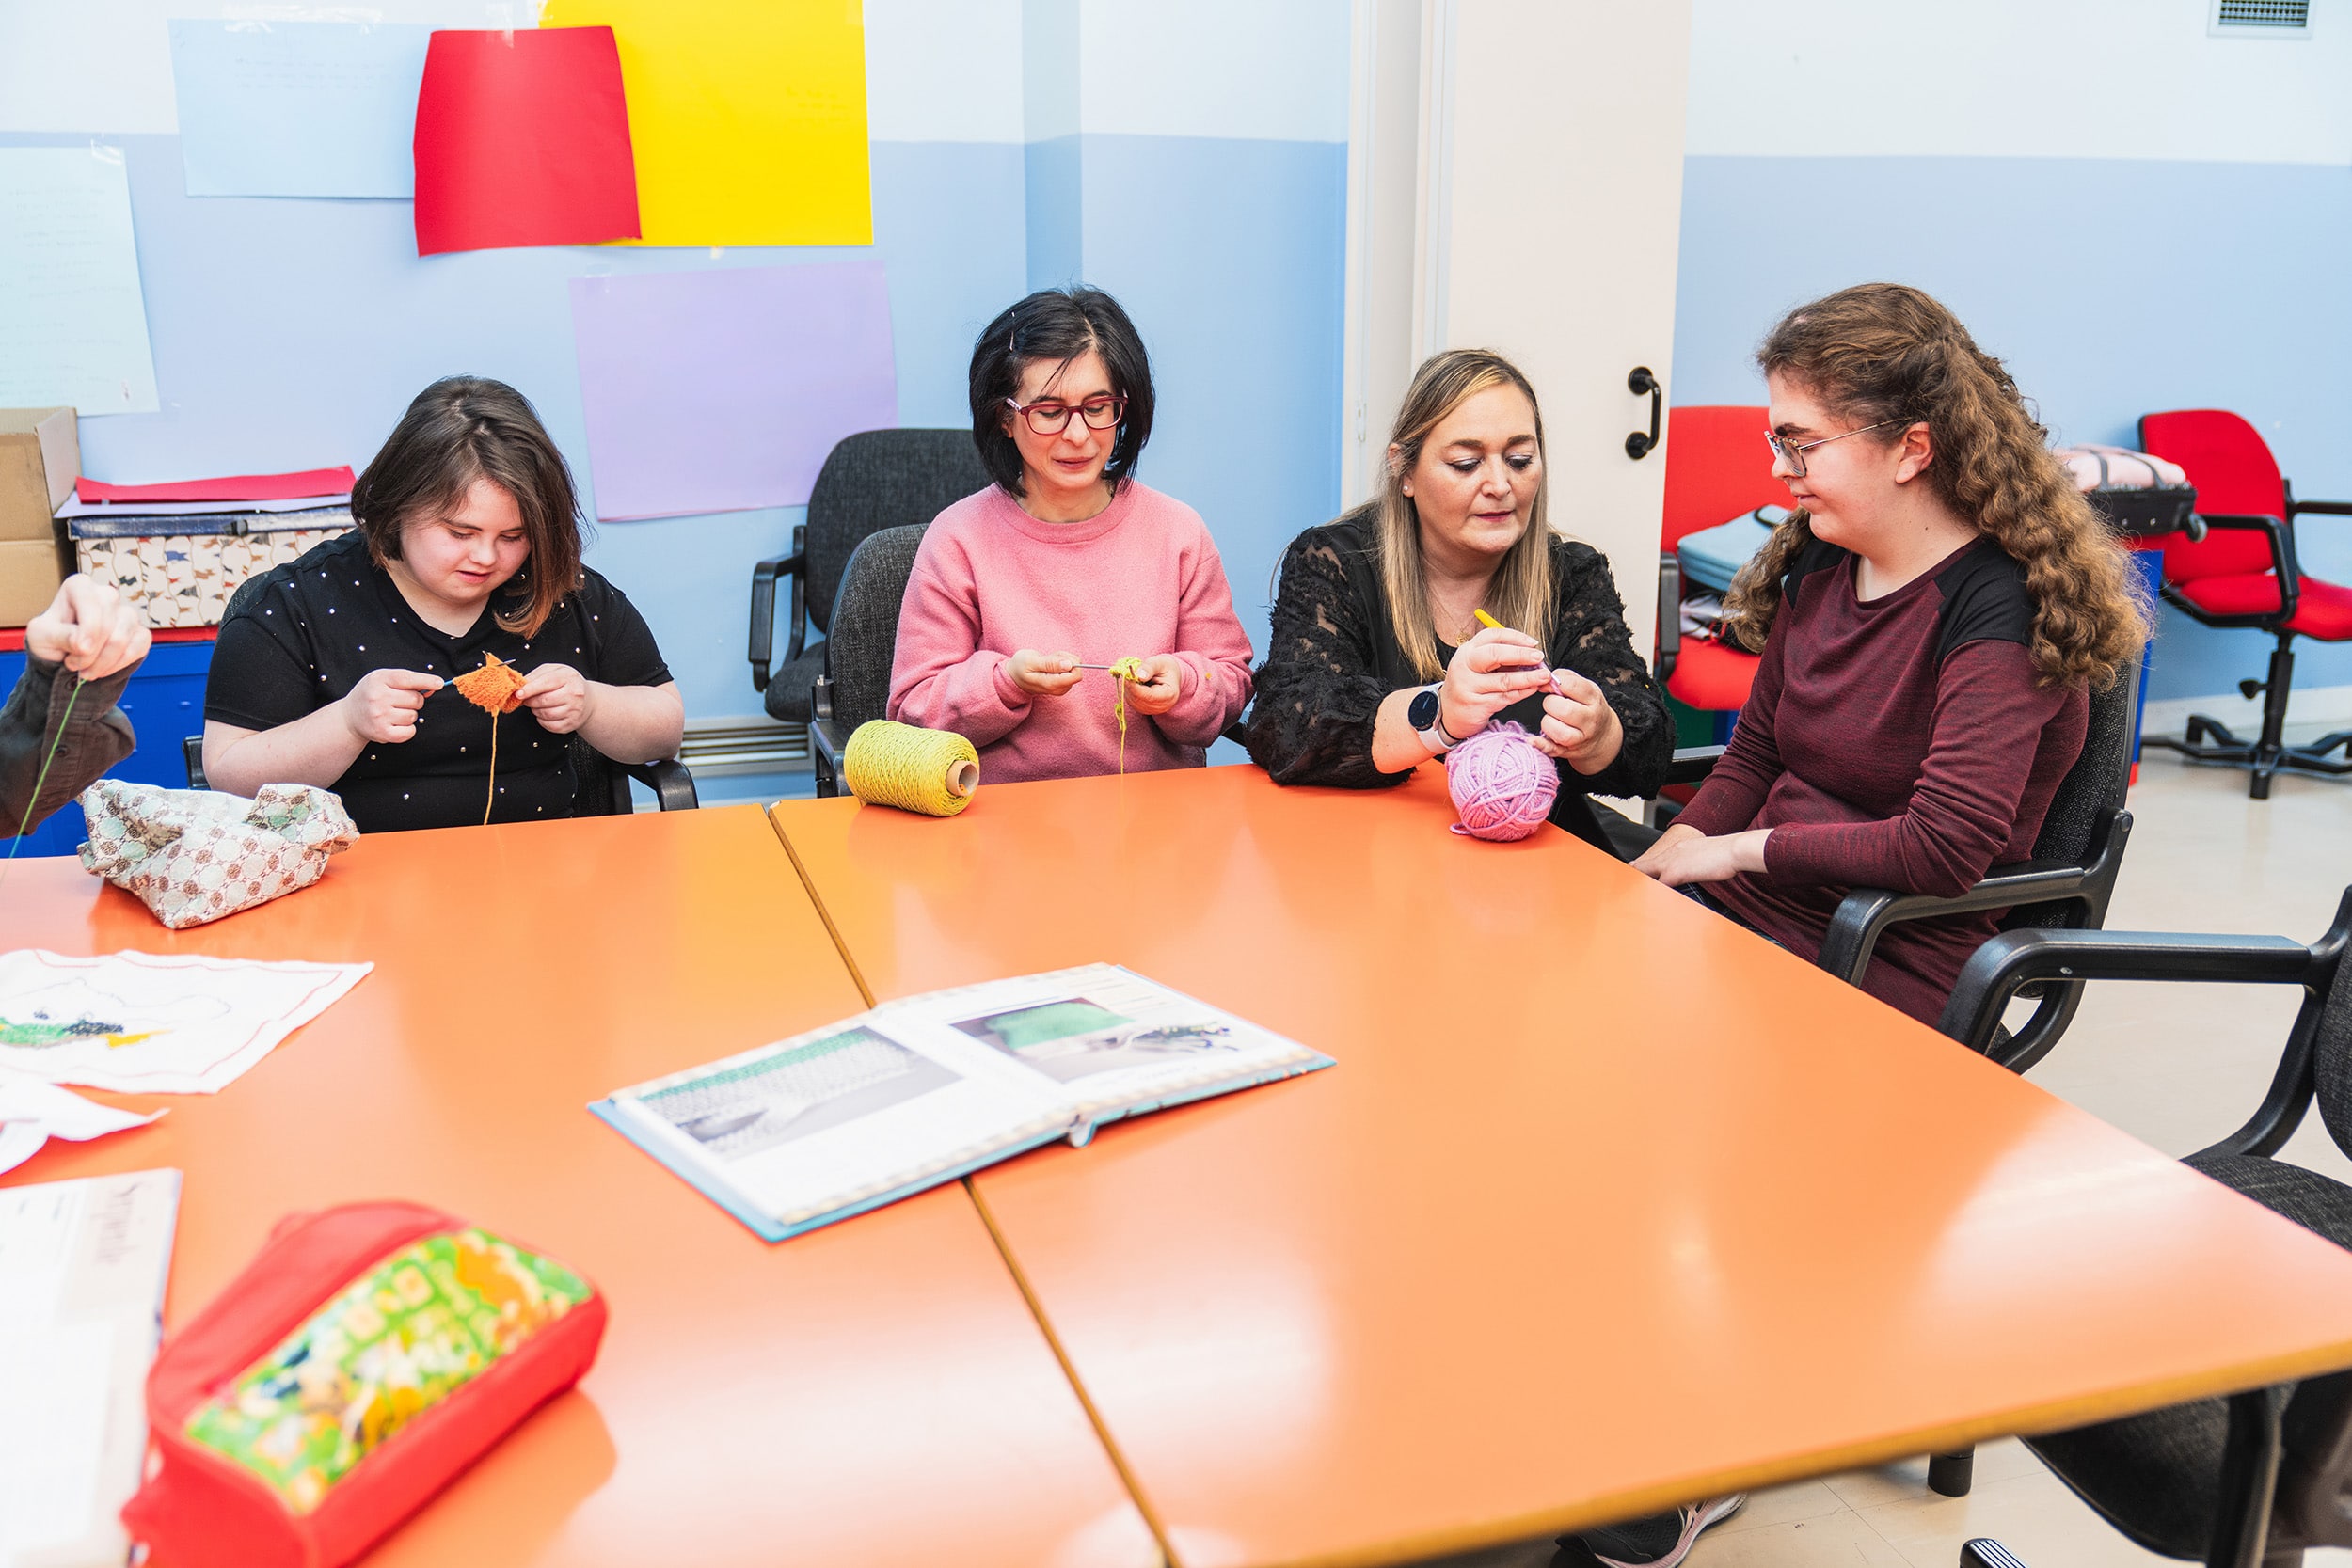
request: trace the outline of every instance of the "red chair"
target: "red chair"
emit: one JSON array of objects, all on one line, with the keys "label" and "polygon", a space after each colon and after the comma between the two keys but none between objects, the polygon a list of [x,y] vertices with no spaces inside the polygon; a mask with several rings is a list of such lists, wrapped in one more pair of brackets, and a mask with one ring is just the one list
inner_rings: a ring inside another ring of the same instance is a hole
[{"label": "red chair", "polygon": [[1771,422],[1765,406],[1695,405],[1670,410],[1663,503],[1656,673],[1678,703],[1705,711],[1735,711],[1744,705],[1758,657],[1728,643],[1680,638],[1679,614],[1682,588],[1676,546],[1686,534],[1724,522],[1764,505],[1786,506],[1789,499],[1785,486],[1771,475],[1772,461],[1764,438]]},{"label": "red chair", "polygon": [[[2261,734],[2246,741],[2208,716],[2191,716],[2183,737],[2147,736],[2143,743],[2175,750],[2196,761],[2251,769],[2250,797],[2265,800],[2280,770],[2335,775],[2352,773],[2352,730],[2334,733],[2301,747],[2282,743],[2294,670],[2293,639],[2298,635],[2327,641],[2352,641],[2352,589],[2302,575],[2296,564],[2295,518],[2303,514],[2352,516],[2352,502],[2297,500],[2256,428],[2234,413],[2218,410],[2183,410],[2146,415],[2138,421],[2141,449],[2181,465],[2199,492],[2199,513],[2209,531],[2201,541],[2169,534],[2163,542],[2163,598],[2207,626],[2262,628],[2276,637],[2265,681],[2240,681],[2243,694],[2265,696]],[[2341,761],[2327,754],[2341,748],[2347,753]]]}]

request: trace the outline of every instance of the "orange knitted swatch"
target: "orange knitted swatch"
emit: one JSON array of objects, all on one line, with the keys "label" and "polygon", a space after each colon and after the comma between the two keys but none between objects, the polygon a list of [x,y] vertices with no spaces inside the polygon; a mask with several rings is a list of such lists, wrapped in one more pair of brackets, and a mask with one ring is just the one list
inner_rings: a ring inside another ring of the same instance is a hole
[{"label": "orange knitted swatch", "polygon": [[500,659],[496,655],[485,652],[485,662],[481,668],[458,676],[452,683],[467,700],[487,712],[495,714],[513,711],[520,705],[513,694],[526,683],[527,678],[522,672]]}]

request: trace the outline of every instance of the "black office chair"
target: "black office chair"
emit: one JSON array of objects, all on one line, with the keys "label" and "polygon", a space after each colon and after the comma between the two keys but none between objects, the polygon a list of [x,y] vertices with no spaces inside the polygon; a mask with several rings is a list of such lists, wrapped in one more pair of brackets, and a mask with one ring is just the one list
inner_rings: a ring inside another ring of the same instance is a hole
[{"label": "black office chair", "polygon": [[[691,772],[676,759],[661,759],[646,764],[617,764],[600,754],[576,735],[570,737],[569,758],[575,774],[574,816],[628,815],[635,810],[628,784],[632,778],[648,785],[662,811],[694,809],[699,805]],[[189,788],[199,790],[211,788],[204,772],[202,735],[183,736],[183,752]],[[224,620],[239,611],[258,588],[260,577],[249,579],[232,594],[224,613]]]},{"label": "black office chair", "polygon": [[[813,720],[811,689],[826,669],[823,647],[807,642],[811,624],[820,638],[831,635],[833,610],[848,561],[863,540],[882,529],[928,524],[949,504],[986,487],[990,482],[967,430],[894,429],[856,433],[835,445],[814,482],[804,524],[795,527],[791,554],[755,563],[752,585],[749,655],[755,689],[762,691],[769,715],[788,723]],[[771,676],[777,578],[789,578],[789,623],[783,664]]]},{"label": "black office chair", "polygon": [[819,650],[824,666],[812,689],[811,754],[817,795],[829,798],[841,793],[840,759],[851,734],[865,721],[885,718],[899,614],[908,580],[929,520],[924,523],[887,529],[868,536],[849,555],[831,610],[828,638]]},{"label": "black office chair", "polygon": [[[2092,692],[2083,751],[2053,796],[2029,862],[1996,867],[1969,891],[1951,897],[1902,894],[1884,889],[1854,888],[1844,897],[1825,935],[1818,965],[1839,978],[1858,985],[1885,929],[1899,922],[1994,909],[2008,909],[2002,928],[2095,929],[2103,923],[2133,822],[2123,805],[2128,780],[2137,670]],[[2048,1053],[2079,1006],[2080,985],[2045,987],[2035,1013],[2013,1036],[2004,1035],[1992,1054],[2003,1065],[2022,1073]],[[1725,749],[1718,746],[1677,751],[1667,784],[1703,782]],[[1609,827],[1621,850],[1637,852],[1659,837],[1658,831],[1622,820]]]},{"label": "black office chair", "polygon": [[[2310,1545],[2352,1545],[2352,1372],[2336,1372],[2293,1385],[2199,1402],[2025,1440],[2044,1464],[2106,1520],[2143,1549],[2225,1568],[2289,1568]],[[2133,979],[2300,985],[2305,996],[2270,1086],[2255,1113],[2236,1132],[2185,1160],[2192,1167],[2341,1244],[2352,1247],[2352,1187],[2275,1158],[2315,1100],[2332,1140],[2352,1154],[2352,891],[2346,889],[2329,930],[2310,945],[2281,938],[2105,932],[2014,931],[1994,938],[1966,965],[1940,1022],[1945,1033],[1979,1052],[1992,1045],[2004,1006],[2024,985],[2053,980]],[[1997,1542],[1976,1540],[1962,1548],[1963,1568],[2023,1568]]]}]

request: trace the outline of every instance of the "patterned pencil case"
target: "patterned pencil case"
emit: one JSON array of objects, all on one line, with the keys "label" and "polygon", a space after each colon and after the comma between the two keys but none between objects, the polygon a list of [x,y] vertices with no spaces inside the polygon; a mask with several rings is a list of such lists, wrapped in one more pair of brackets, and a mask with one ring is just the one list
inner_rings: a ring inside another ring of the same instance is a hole
[{"label": "patterned pencil case", "polygon": [[389,1202],[345,1206],[282,1221],[247,1269],[163,1346],[146,1386],[151,1442],[160,1459],[122,1515],[133,1536],[175,1568],[337,1568],[357,1560],[547,1401],[576,1384],[594,1361],[608,1316],[601,1293],[564,1265],[429,1208]]}]

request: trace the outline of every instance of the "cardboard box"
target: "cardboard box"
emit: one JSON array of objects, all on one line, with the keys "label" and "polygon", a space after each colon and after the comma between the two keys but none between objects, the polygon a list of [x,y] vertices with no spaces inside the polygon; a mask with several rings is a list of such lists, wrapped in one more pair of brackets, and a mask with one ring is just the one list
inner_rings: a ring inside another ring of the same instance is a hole
[{"label": "cardboard box", "polygon": [[71,567],[69,554],[60,543],[45,540],[23,541],[0,540],[0,627],[21,627],[48,607]]},{"label": "cardboard box", "polygon": [[54,541],[57,536],[53,520],[56,510],[67,500],[79,475],[78,433],[75,411],[70,407],[0,410],[0,542]]}]

